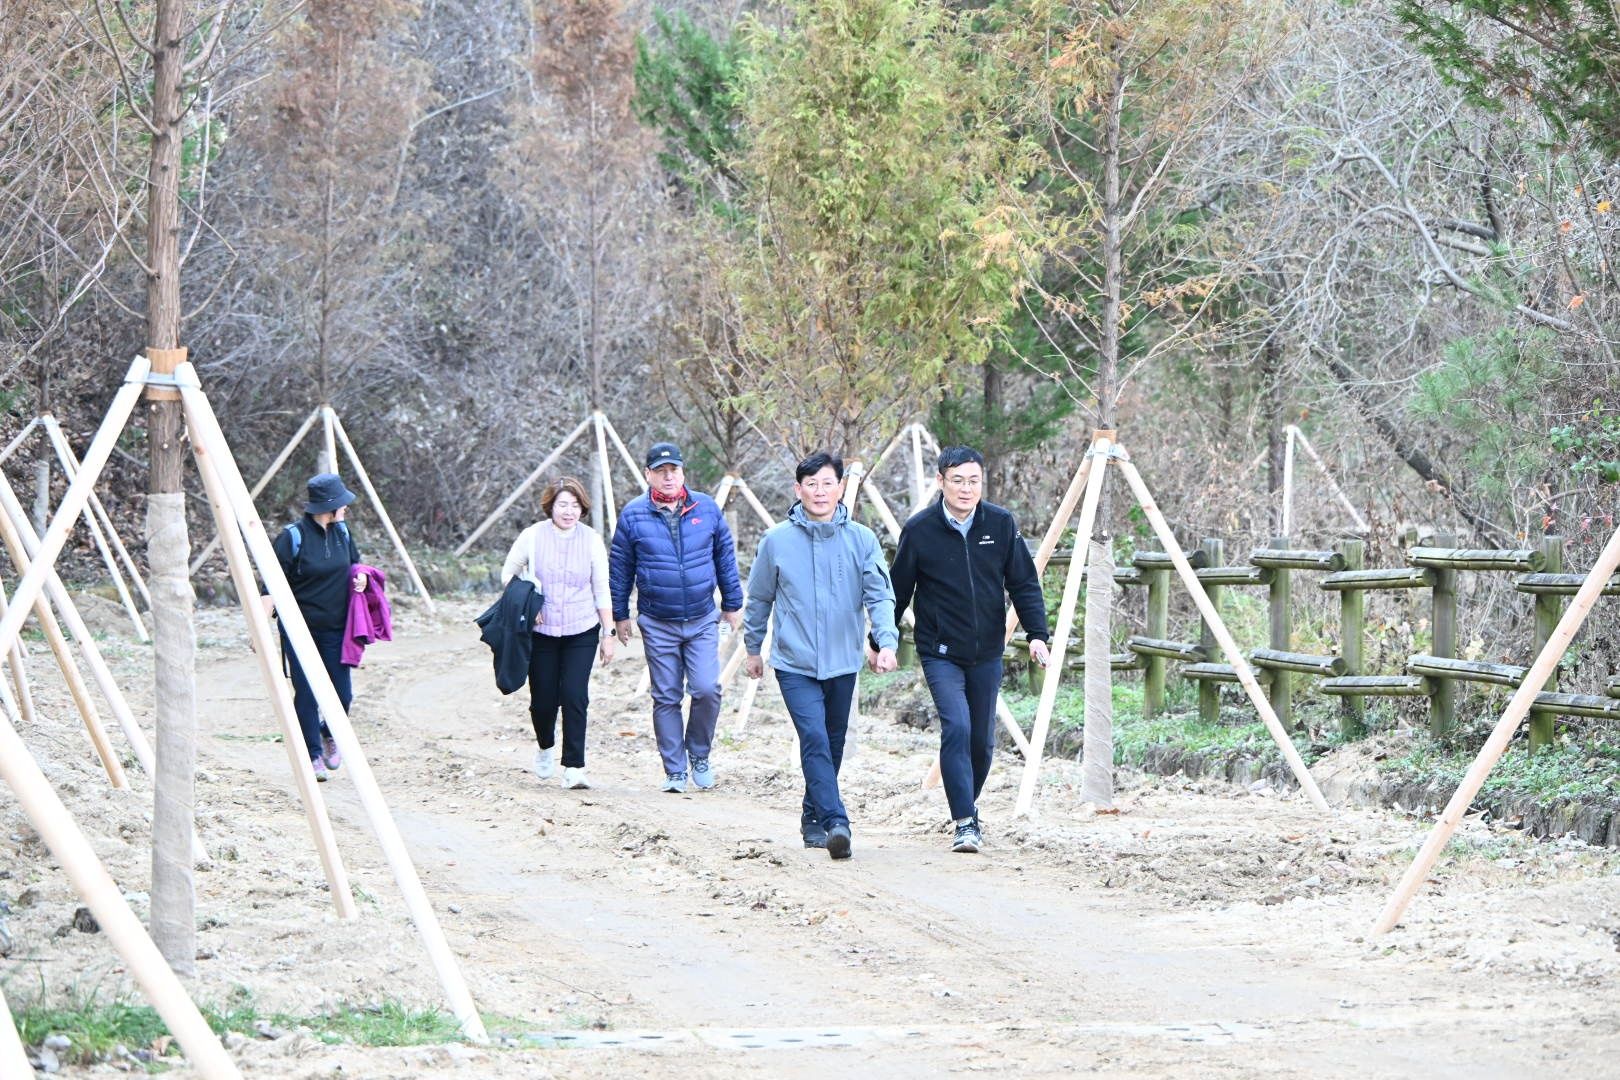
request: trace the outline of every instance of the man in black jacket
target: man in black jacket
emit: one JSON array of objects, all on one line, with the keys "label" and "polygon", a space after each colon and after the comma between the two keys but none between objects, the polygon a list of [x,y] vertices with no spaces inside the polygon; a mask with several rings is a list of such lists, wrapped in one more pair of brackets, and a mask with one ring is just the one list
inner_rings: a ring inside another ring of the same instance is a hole
[{"label": "man in black jacket", "polygon": [[969,447],[946,447],[939,455],[937,471],[942,496],[910,519],[902,529],[891,575],[895,593],[897,622],[915,599],[915,644],[941,723],[940,769],[955,828],[952,850],[977,853],[984,842],[975,802],[988,776],[993,754],[997,701],[1002,675],[1006,600],[1010,597],[1029,640],[1032,661],[1044,666],[1048,658],[1046,613],[1039,575],[1011,512],[982,500],[984,462],[981,453]]}]

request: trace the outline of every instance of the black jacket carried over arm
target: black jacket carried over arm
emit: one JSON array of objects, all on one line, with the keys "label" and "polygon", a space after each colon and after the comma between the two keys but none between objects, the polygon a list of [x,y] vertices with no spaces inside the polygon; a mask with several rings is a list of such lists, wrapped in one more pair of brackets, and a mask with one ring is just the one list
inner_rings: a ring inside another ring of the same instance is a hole
[{"label": "black jacket carried over arm", "polygon": [[543,597],[533,584],[519,575],[509,581],[499,599],[475,620],[481,629],[480,639],[491,647],[497,687],[504,694],[510,694],[524,686],[527,680],[532,652],[534,629],[542,610]]},{"label": "black jacket carried over arm", "polygon": [[1033,559],[1010,511],[986,502],[979,503],[965,537],[947,522],[939,497],[905,523],[891,570],[897,625],[908,605],[914,605],[916,645],[919,657],[938,657],[967,667],[999,656],[1004,649],[1005,607],[1009,595],[1029,639],[1049,639],[1043,593]]}]

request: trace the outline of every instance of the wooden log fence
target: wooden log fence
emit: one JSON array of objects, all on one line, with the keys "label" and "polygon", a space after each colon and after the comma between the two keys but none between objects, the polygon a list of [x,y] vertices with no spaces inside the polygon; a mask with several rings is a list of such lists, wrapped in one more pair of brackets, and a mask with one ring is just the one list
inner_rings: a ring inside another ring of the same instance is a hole
[{"label": "wooden log fence", "polygon": [[[1318,679],[1317,690],[1339,700],[1341,734],[1352,739],[1365,734],[1365,698],[1426,698],[1431,732],[1440,736],[1455,728],[1459,684],[1520,687],[1528,667],[1458,657],[1458,574],[1465,572],[1513,572],[1515,590],[1534,597],[1534,645],[1538,655],[1558,624],[1566,598],[1578,590],[1586,574],[1564,572],[1563,538],[1546,536],[1534,547],[1498,550],[1457,548],[1450,537],[1438,536],[1431,545],[1409,548],[1405,567],[1367,568],[1363,540],[1343,538],[1330,550],[1295,549],[1283,537],[1251,552],[1246,564],[1223,565],[1224,543],[1211,537],[1185,554],[1218,612],[1226,587],[1266,588],[1268,599],[1268,642],[1246,654],[1284,726],[1291,726],[1292,678],[1302,675]],[[1166,677],[1171,670],[1197,687],[1200,719],[1213,723],[1219,720],[1219,686],[1239,680],[1230,665],[1212,661],[1217,652],[1208,624],[1201,619],[1196,641],[1177,640],[1169,625],[1170,554],[1142,550],[1115,572],[1116,585],[1147,589],[1144,633],[1129,636],[1125,651],[1109,657],[1112,669],[1144,672],[1144,715],[1151,717],[1164,709]],[[1368,591],[1428,590],[1431,634],[1428,651],[1408,657],[1401,672],[1382,674],[1365,671],[1365,604]],[[1600,694],[1563,692],[1556,669],[1530,706],[1529,740],[1532,751],[1552,744],[1559,716],[1620,720],[1620,675],[1610,677]],[[1294,573],[1323,573],[1316,585],[1339,599],[1338,654],[1326,656],[1298,652],[1291,645],[1290,605]],[[1620,573],[1600,590],[1604,596],[1620,595]],[[1027,655],[1027,642],[1012,640],[1008,656]],[[1066,565],[1071,553],[1053,552],[1048,565]],[[1078,657],[1064,666],[1081,668]]]}]

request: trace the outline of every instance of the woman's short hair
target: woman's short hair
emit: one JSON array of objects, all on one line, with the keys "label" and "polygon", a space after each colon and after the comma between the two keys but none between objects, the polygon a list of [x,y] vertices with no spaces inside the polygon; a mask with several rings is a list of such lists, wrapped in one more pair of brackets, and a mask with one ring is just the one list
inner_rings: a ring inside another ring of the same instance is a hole
[{"label": "woman's short hair", "polygon": [[569,476],[564,476],[548,484],[541,495],[541,509],[548,519],[552,516],[554,504],[559,495],[566,492],[572,495],[579,504],[582,517],[590,515],[591,502],[586,490],[579,479]]}]

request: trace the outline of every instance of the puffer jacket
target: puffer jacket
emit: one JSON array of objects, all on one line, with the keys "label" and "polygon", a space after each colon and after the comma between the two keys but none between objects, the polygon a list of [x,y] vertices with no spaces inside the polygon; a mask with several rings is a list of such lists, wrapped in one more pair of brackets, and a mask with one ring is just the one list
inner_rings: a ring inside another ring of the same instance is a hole
[{"label": "puffer jacket", "polygon": [[609,552],[609,580],[614,620],[628,620],[631,589],[637,593],[638,614],[666,621],[695,621],[715,614],[713,592],[719,587],[722,611],[740,611],[744,599],[736,562],[733,537],[718,506],[710,496],[690,490],[673,520],[657,510],[646,493],[630,501],[620,513]]},{"label": "puffer jacket", "polygon": [[872,530],[850,519],[844,506],[838,505],[830,522],[813,521],[798,502],[789,511],[788,519],[765,532],[750,573],[744,631],[748,655],[760,655],[768,621],[774,621],[775,631],[770,660],[772,668],[824,680],[859,671],[867,638],[866,619],[871,618],[873,637],[881,648],[897,648],[893,590],[879,544]]}]

